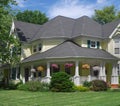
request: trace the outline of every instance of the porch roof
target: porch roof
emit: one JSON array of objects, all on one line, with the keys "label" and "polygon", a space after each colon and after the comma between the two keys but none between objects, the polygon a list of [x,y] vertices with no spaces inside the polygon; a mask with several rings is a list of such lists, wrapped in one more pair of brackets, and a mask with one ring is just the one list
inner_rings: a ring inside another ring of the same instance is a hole
[{"label": "porch roof", "polygon": [[61,44],[53,48],[41,53],[36,53],[26,58],[21,62],[23,63],[28,62],[35,61],[43,59],[52,59],[67,58],[89,58],[94,59],[92,58],[101,59],[116,60],[118,60],[118,58],[117,58],[104,50],[100,49],[93,49],[89,48],[81,47],[75,43],[71,41],[66,41]]}]

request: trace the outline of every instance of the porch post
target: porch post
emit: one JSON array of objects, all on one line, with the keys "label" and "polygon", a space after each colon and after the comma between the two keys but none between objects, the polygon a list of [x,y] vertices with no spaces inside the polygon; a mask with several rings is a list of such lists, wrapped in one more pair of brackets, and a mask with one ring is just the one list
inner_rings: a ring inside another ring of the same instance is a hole
[{"label": "porch post", "polygon": [[118,72],[117,67],[117,63],[115,64],[113,64],[112,73],[111,80],[111,84],[116,85],[120,84],[119,83],[118,73],[117,70]]},{"label": "porch post", "polygon": [[46,81],[44,82],[49,83],[50,83],[51,76],[50,75],[50,64],[51,63],[47,62],[47,68]]},{"label": "porch post", "polygon": [[33,80],[34,78],[34,74],[33,69],[34,71],[34,67],[35,66],[31,65],[30,76],[29,80]]},{"label": "porch post", "polygon": [[100,66],[99,78],[100,80],[104,80],[106,83],[106,78],[105,67],[105,63],[101,63]]},{"label": "porch post", "polygon": [[19,67],[17,66],[16,66],[16,80],[20,80],[18,78]]},{"label": "porch post", "polygon": [[80,85],[80,81],[79,68],[79,61],[76,61],[75,64],[75,71],[74,80],[74,84],[78,86]]}]

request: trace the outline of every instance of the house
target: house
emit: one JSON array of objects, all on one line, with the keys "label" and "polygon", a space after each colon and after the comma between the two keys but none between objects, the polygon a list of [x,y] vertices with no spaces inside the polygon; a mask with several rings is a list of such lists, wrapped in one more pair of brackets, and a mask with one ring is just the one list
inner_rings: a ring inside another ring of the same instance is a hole
[{"label": "house", "polygon": [[11,78],[17,80],[21,79],[24,83],[31,80],[40,80],[40,81],[49,83],[51,78],[52,73],[60,71],[64,71],[71,75],[71,78],[75,85],[79,85],[83,83],[85,80],[90,81],[96,79],[100,79],[105,81],[109,83],[114,87],[117,87],[119,83],[118,78],[118,74],[119,70],[118,65],[120,68],[120,61],[118,61],[120,56],[120,31],[119,33],[120,20],[116,20],[110,23],[103,25],[101,25],[90,18],[86,16],[83,16],[77,19],[74,19],[66,17],[61,16],[57,16],[46,23],[42,25],[37,25],[29,23],[17,21],[14,21],[13,26],[14,24],[14,29],[15,33],[19,38],[21,42],[21,64],[11,70]]}]

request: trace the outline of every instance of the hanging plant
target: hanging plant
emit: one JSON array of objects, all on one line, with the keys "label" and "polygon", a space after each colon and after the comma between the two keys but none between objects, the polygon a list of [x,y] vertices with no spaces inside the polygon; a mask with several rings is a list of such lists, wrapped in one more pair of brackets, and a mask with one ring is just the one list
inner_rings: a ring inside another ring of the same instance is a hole
[{"label": "hanging plant", "polygon": [[66,63],[65,66],[65,68],[70,68],[74,66],[73,63]]},{"label": "hanging plant", "polygon": [[35,72],[37,71],[33,68],[32,67],[31,72]]},{"label": "hanging plant", "polygon": [[93,66],[92,69],[95,70],[100,70],[100,67],[96,65],[97,66]]},{"label": "hanging plant", "polygon": [[51,67],[57,69],[59,68],[57,64],[52,64]]},{"label": "hanging plant", "polygon": [[42,66],[38,66],[37,69],[37,71],[41,71],[40,72],[44,71],[44,67]]},{"label": "hanging plant", "polygon": [[84,69],[90,69],[90,65],[88,64],[83,64],[82,67]]}]

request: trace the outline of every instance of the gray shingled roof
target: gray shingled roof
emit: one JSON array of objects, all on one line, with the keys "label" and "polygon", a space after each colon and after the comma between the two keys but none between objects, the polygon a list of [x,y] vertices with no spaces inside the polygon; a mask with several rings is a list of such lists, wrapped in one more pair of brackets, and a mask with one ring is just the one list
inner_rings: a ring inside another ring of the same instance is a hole
[{"label": "gray shingled roof", "polygon": [[22,61],[22,63],[26,62],[35,61],[43,59],[53,59],[57,58],[55,59],[62,58],[89,58],[104,59],[111,59],[116,60],[118,59],[109,53],[103,50],[98,49],[94,49],[81,47],[74,43],[70,41],[67,41],[53,48],[41,53],[38,53],[34,54],[27,58]]},{"label": "gray shingled roof", "polygon": [[41,25],[34,24],[25,22],[18,21],[14,21],[15,27],[16,32],[17,30],[18,37],[19,37],[21,41],[29,41],[35,36],[39,29],[40,30],[41,29]]},{"label": "gray shingled roof", "polygon": [[118,25],[120,22],[120,18],[119,20],[115,20],[111,22],[104,25],[103,26],[103,36],[104,38],[108,38],[112,33]]},{"label": "gray shingled roof", "polygon": [[82,36],[94,37],[101,38],[108,38],[120,22],[120,20],[114,21],[110,23],[103,25],[101,25],[90,18],[86,16],[81,17],[77,19],[74,19],[66,17],[60,16],[58,16],[50,20],[46,23],[42,25],[31,24],[29,23],[17,21],[15,21],[15,26],[17,30],[17,32],[20,37],[23,41],[32,41],[37,40],[43,38],[72,38]]},{"label": "gray shingled roof", "polygon": [[74,19],[61,16],[58,16],[53,19],[49,21],[42,26],[41,30],[39,30],[39,31],[34,38],[34,39],[31,40],[36,40],[42,38],[62,38],[60,37],[65,38],[71,38],[71,34],[72,34],[73,27],[75,20]]},{"label": "gray shingled roof", "polygon": [[72,36],[75,37],[82,35],[84,36],[95,37],[102,38],[102,25],[101,25],[87,16],[82,16],[84,17],[81,17],[77,19],[76,19],[74,27],[73,34]]}]

